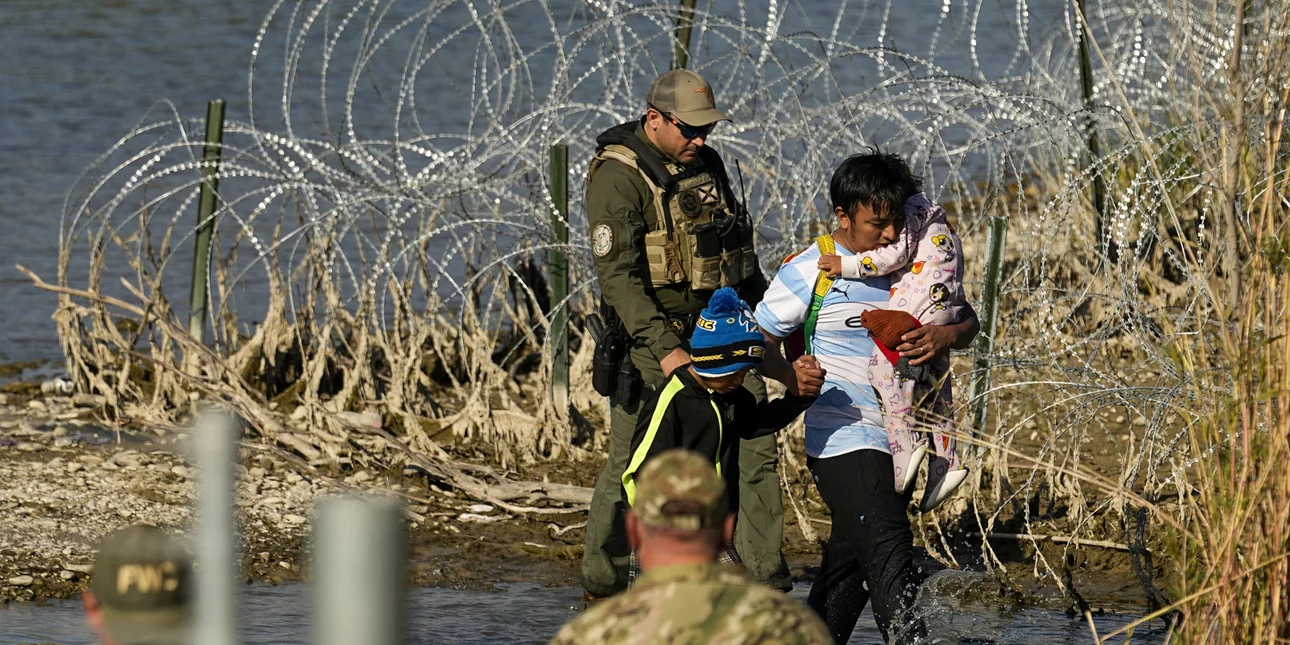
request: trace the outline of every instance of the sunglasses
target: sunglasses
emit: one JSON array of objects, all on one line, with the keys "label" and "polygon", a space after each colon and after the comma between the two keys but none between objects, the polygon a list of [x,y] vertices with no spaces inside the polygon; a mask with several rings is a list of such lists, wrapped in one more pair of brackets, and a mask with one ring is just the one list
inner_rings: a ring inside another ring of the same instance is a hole
[{"label": "sunglasses", "polygon": [[702,126],[692,126],[681,121],[671,114],[650,106],[662,115],[666,119],[677,127],[683,137],[690,140],[707,137],[715,127],[715,123]]}]

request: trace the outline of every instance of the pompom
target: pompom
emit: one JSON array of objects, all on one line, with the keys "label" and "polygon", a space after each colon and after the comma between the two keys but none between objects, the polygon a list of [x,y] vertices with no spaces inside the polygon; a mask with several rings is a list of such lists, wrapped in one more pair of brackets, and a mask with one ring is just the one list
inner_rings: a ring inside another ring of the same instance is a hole
[{"label": "pompom", "polygon": [[706,311],[714,317],[729,316],[733,316],[741,311],[742,302],[735,290],[729,287],[722,287],[713,293],[709,300]]}]

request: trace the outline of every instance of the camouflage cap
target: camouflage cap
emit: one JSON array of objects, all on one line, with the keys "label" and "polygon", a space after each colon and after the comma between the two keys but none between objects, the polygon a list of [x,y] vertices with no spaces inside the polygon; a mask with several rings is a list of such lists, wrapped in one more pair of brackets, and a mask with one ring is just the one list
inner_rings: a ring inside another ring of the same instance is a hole
[{"label": "camouflage cap", "polygon": [[646,103],[660,111],[671,114],[685,124],[699,127],[730,120],[725,114],[716,108],[714,96],[710,84],[700,75],[692,71],[684,69],[676,69],[665,73],[658,77],[651,86],[646,96]]},{"label": "camouflage cap", "polygon": [[676,448],[665,451],[648,461],[636,477],[637,490],[633,513],[644,524],[651,527],[684,530],[696,530],[720,526],[728,514],[725,483],[709,460],[694,451]]},{"label": "camouflage cap", "polygon": [[106,629],[113,640],[121,645],[176,645],[190,642],[193,562],[178,538],[172,537],[154,526],[135,525],[114,532],[103,540],[96,557],[90,586],[102,609]]}]

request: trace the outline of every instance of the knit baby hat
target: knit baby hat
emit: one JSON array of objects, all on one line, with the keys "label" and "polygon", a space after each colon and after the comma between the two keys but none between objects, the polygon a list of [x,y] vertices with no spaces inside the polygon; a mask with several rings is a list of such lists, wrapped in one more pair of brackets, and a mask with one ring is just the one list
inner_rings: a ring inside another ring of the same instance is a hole
[{"label": "knit baby hat", "polygon": [[765,347],[764,338],[746,305],[731,287],[723,287],[714,292],[698,319],[690,342],[691,352],[691,365],[698,374],[707,377],[717,377],[729,375],[743,369],[757,366],[763,359]]},{"label": "knit baby hat", "polygon": [[928,389],[936,387],[937,374],[929,364],[915,366],[910,364],[909,360],[900,356],[895,350],[902,342],[902,335],[922,326],[918,320],[907,312],[896,310],[868,310],[861,314],[861,325],[866,328],[879,350],[895,367],[898,374],[917,383],[921,388]]},{"label": "knit baby hat", "polygon": [[921,326],[918,320],[906,311],[874,309],[865,311],[861,315],[861,325],[869,331],[870,336],[882,345],[885,353],[891,351],[901,343],[901,337],[906,333]]}]

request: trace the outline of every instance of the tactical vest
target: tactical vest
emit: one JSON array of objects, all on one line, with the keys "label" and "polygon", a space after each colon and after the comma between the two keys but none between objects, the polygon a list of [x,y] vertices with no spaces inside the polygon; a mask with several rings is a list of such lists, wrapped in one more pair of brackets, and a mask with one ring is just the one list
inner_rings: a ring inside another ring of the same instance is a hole
[{"label": "tactical vest", "polygon": [[655,226],[645,236],[650,281],[655,285],[689,283],[692,290],[713,290],[723,286],[734,286],[757,273],[757,259],[753,246],[753,227],[745,208],[735,199],[719,155],[705,146],[699,148],[698,161],[690,166],[682,166],[662,156],[635,134],[636,122],[630,122],[607,130],[597,138],[598,150],[588,168],[588,184],[592,181],[597,170],[606,160],[615,160],[637,170],[652,189],[656,216]]}]

